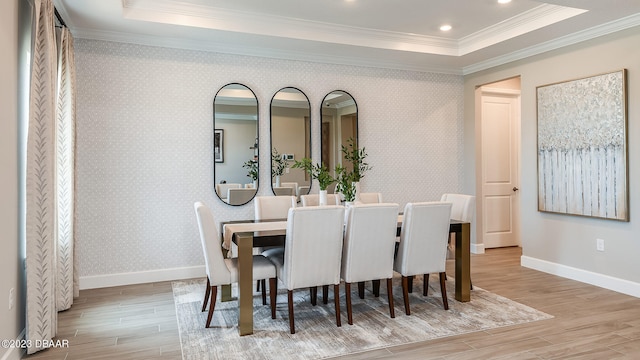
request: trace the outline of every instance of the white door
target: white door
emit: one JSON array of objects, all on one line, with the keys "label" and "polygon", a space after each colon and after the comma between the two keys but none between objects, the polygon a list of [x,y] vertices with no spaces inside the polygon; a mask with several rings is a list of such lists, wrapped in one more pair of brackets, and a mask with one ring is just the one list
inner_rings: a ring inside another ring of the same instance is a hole
[{"label": "white door", "polygon": [[520,246],[518,213],[519,193],[518,169],[520,110],[520,98],[519,91],[510,90],[502,91],[483,88],[481,99],[481,209],[481,232],[485,248]]}]

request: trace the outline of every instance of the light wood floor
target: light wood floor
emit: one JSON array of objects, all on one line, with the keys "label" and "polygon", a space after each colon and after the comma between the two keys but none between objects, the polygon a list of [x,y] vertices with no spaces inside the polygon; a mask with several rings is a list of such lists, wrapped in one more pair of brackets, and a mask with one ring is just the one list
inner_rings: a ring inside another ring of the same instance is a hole
[{"label": "light wood floor", "polygon": [[[520,267],[521,250],[517,248],[489,249],[485,255],[472,255],[472,278],[474,285],[553,315],[554,319],[377,350],[343,358],[348,359],[516,359],[640,359],[640,299],[624,295],[578,282]],[[26,357],[33,359],[181,359],[180,344],[170,281],[157,283],[81,291],[72,308],[59,314],[59,333],[57,339],[69,340],[69,348],[54,348]],[[397,305],[399,312],[402,301],[398,298]]]}]

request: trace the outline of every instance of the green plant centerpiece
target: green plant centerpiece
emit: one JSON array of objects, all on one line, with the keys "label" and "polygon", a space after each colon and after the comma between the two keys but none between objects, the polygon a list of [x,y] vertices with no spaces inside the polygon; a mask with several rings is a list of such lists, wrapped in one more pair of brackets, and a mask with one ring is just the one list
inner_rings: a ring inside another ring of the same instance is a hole
[{"label": "green plant centerpiece", "polygon": [[292,168],[298,168],[302,169],[309,174],[311,178],[317,180],[321,191],[326,191],[327,187],[337,181],[331,175],[327,167],[323,164],[313,164],[310,158],[304,158],[301,160],[295,162]]},{"label": "green plant centerpiece", "polygon": [[280,178],[284,173],[287,167],[287,163],[284,157],[279,153],[275,147],[274,147],[272,151],[271,160],[272,160],[271,164],[272,168],[272,178],[275,177],[275,182],[274,187],[280,187]]},{"label": "green plant centerpiece", "polygon": [[353,138],[349,138],[347,141],[347,145],[342,145],[341,148],[344,160],[352,164],[352,168],[350,171],[347,167],[340,165],[336,166],[337,181],[338,183],[336,189],[343,194],[346,202],[352,202],[356,200],[359,181],[364,177],[366,172],[372,169],[372,168],[365,160],[368,155],[364,147],[360,149],[357,147]]},{"label": "green plant centerpiece", "polygon": [[258,164],[256,160],[247,160],[242,166],[242,167],[247,169],[248,171],[247,176],[251,178],[253,182],[257,181],[258,177]]},{"label": "green plant centerpiece", "polygon": [[272,177],[278,176],[282,176],[287,167],[287,163],[286,161],[276,148],[273,148],[272,155]]},{"label": "green plant centerpiece", "polygon": [[353,202],[355,199],[355,191],[354,176],[352,171],[348,171],[348,169],[338,164],[335,169],[337,176],[337,181],[336,190],[343,195],[345,202]]},{"label": "green plant centerpiece", "polygon": [[361,150],[356,146],[355,141],[352,137],[347,140],[347,146],[343,145],[341,147],[342,154],[344,159],[349,162],[353,165],[352,176],[352,182],[359,182],[364,176],[366,172],[372,169],[372,167],[364,161],[368,155],[366,152],[364,146]]}]

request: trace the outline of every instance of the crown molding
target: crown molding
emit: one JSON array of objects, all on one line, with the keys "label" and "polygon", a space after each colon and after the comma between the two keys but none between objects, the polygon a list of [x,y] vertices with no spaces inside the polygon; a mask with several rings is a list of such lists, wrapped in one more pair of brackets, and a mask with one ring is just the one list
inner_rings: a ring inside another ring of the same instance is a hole
[{"label": "crown molding", "polygon": [[124,0],[123,5],[123,15],[125,19],[193,27],[287,38],[385,49],[454,56],[458,54],[458,41],[439,37],[355,27],[350,26],[239,11],[192,4],[187,5],[171,0]]},{"label": "crown molding", "polygon": [[544,4],[502,22],[496,24],[470,35],[460,39],[459,44],[459,55],[465,55],[472,52],[524,34],[587,12],[586,10],[548,4]]},{"label": "crown molding", "polygon": [[627,17],[568,35],[562,37],[501,56],[476,63],[462,68],[462,74],[466,75],[509,63],[529,57],[575,44],[624,30],[635,27],[640,25],[640,13]]},{"label": "crown molding", "polygon": [[239,45],[232,45],[219,43],[212,41],[186,40],[188,39],[166,37],[160,38],[156,36],[135,34],[119,32],[101,31],[90,29],[75,28],[71,30],[76,39],[96,40],[123,43],[188,50],[213,52],[227,54],[287,60],[339,65],[411,71],[441,73],[445,74],[462,75],[462,70],[458,68],[432,65],[427,63],[417,66],[395,62],[383,61],[371,58],[360,58],[329,55],[299,51],[264,49]]},{"label": "crown molding", "polygon": [[542,5],[458,40],[440,37],[363,28],[350,26],[239,11],[194,4],[186,4],[172,0],[123,0],[123,17],[126,19],[253,34],[358,46],[450,56],[461,56],[583,13],[587,10],[548,4]]},{"label": "crown molding", "polygon": [[[370,58],[361,58],[346,56],[338,56],[291,50],[277,50],[245,46],[238,44],[219,43],[211,40],[204,41],[192,39],[165,37],[120,32],[102,31],[81,28],[73,26],[73,19],[69,17],[64,7],[59,8],[75,37],[79,38],[172,48],[268,58],[340,65],[424,72],[429,72],[460,75],[466,75],[470,74],[547,52],[640,25],[640,13],[565,36],[537,45],[462,67],[433,65],[427,62],[418,65]],[[500,31],[496,28],[508,25],[502,23],[493,28],[487,28],[487,34],[474,34],[482,38],[491,37],[490,32]],[[158,3],[166,3],[168,0],[159,0]],[[538,14],[544,9],[536,8]],[[533,18],[533,14],[529,14],[529,18]],[[464,41],[471,41],[466,37]]]}]

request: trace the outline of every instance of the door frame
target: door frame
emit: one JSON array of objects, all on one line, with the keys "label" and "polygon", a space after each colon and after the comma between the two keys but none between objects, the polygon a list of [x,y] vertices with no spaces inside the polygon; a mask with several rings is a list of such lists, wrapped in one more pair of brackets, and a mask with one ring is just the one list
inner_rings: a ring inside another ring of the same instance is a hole
[{"label": "door frame", "polygon": [[[484,201],[482,185],[483,164],[482,159],[482,127],[483,123],[482,114],[482,95],[510,97],[516,99],[518,108],[517,114],[517,118],[514,125],[514,140],[516,143],[516,150],[515,158],[517,159],[516,174],[516,182],[519,187],[521,174],[521,122],[522,118],[521,109],[521,90],[502,88],[494,86],[501,81],[498,81],[478,86],[475,90],[475,155],[476,169],[476,194],[475,243],[471,243],[471,252],[476,254],[485,252],[483,217]],[[521,216],[520,201],[520,191],[517,191],[513,199],[513,230],[518,246],[522,246],[520,227]]]}]

